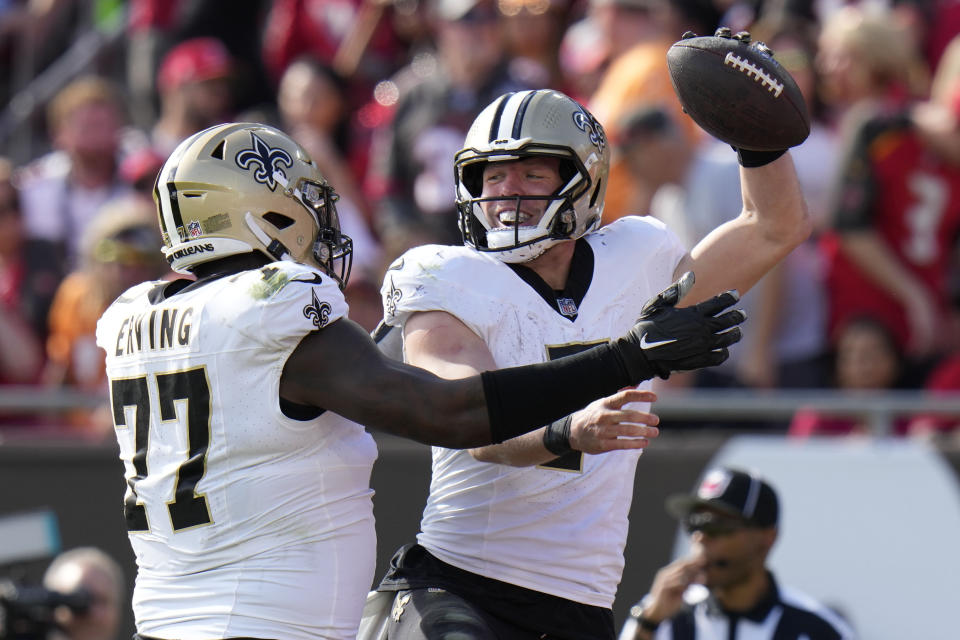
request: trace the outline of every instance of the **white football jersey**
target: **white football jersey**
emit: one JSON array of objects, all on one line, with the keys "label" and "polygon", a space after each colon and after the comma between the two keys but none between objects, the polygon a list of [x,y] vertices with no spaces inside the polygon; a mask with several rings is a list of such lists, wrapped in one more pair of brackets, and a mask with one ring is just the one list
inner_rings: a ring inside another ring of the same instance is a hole
[{"label": "white football jersey", "polygon": [[[611,608],[624,566],[623,556],[638,450],[628,450],[599,455],[570,454],[551,464],[522,468],[476,461],[468,452],[434,447],[430,494],[417,541],[443,561],[474,573],[590,605]],[[541,362],[579,351],[624,334],[633,326],[645,302],[671,284],[674,270],[685,253],[678,239],[657,220],[627,216],[585,237],[593,250],[594,266],[589,288],[578,306],[574,300],[558,301],[558,307],[571,317],[560,314],[505,264],[493,256],[464,247],[428,246],[409,250],[386,272],[383,290],[386,323],[400,327],[414,311],[443,310],[457,317],[486,342],[499,368]]]},{"label": "white football jersey", "polygon": [[304,336],[345,316],[348,308],[335,281],[307,266],[279,261],[260,269],[222,278],[162,300],[163,282],[147,282],[132,288],[115,301],[97,324],[97,341],[105,351],[115,425],[126,476],[125,514],[138,568],[133,603],[138,633],[154,637],[193,640],[237,637],[310,639],[355,637],[365,597],[372,580],[375,561],[375,535],[369,479],[377,448],[364,428],[328,411],[313,419],[297,420],[286,417],[279,407],[279,381],[286,360]]}]

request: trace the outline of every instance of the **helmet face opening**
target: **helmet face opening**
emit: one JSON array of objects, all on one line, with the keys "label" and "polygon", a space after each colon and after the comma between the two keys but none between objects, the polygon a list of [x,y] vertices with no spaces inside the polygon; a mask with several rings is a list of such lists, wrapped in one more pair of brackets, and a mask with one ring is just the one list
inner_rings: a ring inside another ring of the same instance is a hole
[{"label": "helmet face opening", "polygon": [[154,193],[165,244],[163,251],[174,271],[189,273],[195,265],[237,254],[259,250],[273,260],[290,260],[318,267],[338,281],[341,288],[346,286],[352,264],[352,240],[340,232],[340,225],[335,203],[338,197],[309,156],[296,142],[275,128],[252,123],[235,123],[216,126],[198,133],[181,143],[160,170]]},{"label": "helmet face opening", "polygon": [[[497,257],[507,262],[522,262],[534,259],[558,242],[581,237],[599,226],[609,164],[609,151],[602,127],[582,106],[560,92],[548,90],[504,94],[480,113],[468,133],[464,148],[455,156],[455,175],[459,223],[465,244],[481,251],[496,252]],[[520,194],[494,197],[482,195],[484,168],[490,163],[515,161],[543,156],[558,158],[562,186],[551,196]],[[483,205],[495,200],[514,200],[518,209],[523,200],[549,201],[537,225],[493,225],[485,214]]]}]

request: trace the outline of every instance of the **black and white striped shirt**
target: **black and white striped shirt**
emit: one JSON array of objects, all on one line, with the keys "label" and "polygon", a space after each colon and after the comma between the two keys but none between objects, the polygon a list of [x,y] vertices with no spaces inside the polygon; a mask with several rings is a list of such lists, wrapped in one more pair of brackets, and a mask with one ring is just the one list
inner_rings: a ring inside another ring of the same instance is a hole
[{"label": "black and white striped shirt", "polygon": [[789,587],[779,587],[771,573],[770,578],[771,590],[755,607],[745,612],[726,612],[701,584],[691,587],[685,594],[686,606],[673,617],[661,624],[654,636],[655,640],[852,640],[856,636],[847,623],[834,612],[808,595]]}]

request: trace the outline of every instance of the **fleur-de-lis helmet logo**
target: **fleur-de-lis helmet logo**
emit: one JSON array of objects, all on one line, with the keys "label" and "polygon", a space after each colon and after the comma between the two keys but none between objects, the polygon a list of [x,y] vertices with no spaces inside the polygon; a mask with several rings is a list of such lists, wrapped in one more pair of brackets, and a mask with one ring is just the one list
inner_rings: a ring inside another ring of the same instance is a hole
[{"label": "fleur-de-lis helmet logo", "polygon": [[284,166],[288,168],[293,167],[293,160],[287,151],[279,147],[275,148],[271,147],[251,130],[252,148],[244,149],[237,153],[235,160],[238,166],[243,169],[250,169],[251,165],[255,168],[254,177],[255,181],[266,185],[271,191],[275,190],[277,183],[273,173],[277,172],[286,178]]},{"label": "fleur-de-lis helmet logo", "polygon": [[598,150],[602,152],[607,143],[605,133],[603,128],[597,120],[580,108],[573,115],[573,119],[576,126],[587,135],[592,144],[598,148]]}]

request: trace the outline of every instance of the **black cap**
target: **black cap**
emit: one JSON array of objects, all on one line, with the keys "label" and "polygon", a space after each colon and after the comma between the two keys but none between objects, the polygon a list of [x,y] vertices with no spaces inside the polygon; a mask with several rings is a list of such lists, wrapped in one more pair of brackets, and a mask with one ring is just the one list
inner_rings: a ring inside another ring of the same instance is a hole
[{"label": "black cap", "polygon": [[767,482],[754,473],[726,467],[710,469],[704,476],[694,495],[679,494],[668,497],[666,503],[667,511],[677,518],[684,518],[692,512],[704,508],[713,509],[742,519],[752,525],[763,528],[776,526],[779,511],[777,494]]}]

